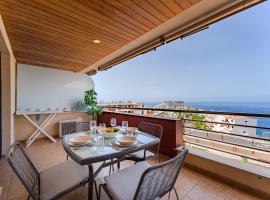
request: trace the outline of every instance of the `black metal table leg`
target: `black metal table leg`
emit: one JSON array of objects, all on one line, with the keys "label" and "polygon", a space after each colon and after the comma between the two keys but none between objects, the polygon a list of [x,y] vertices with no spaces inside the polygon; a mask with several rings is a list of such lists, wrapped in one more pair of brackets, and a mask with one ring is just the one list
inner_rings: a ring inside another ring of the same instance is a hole
[{"label": "black metal table leg", "polygon": [[93,171],[93,167],[91,163],[89,166],[88,164],[89,171],[89,175],[88,190],[88,200],[93,200],[93,184],[94,180]]}]

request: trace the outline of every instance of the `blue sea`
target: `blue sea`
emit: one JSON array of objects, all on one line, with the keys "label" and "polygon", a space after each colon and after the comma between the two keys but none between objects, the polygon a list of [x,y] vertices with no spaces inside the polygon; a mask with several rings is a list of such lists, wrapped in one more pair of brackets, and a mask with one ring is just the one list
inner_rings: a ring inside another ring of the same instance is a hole
[{"label": "blue sea", "polygon": [[[270,114],[270,103],[249,103],[229,102],[185,102],[185,106],[186,105],[193,108],[205,110],[210,111],[214,111],[233,112],[238,112],[255,113],[266,114]],[[257,118],[257,126],[264,127],[269,127],[270,129],[270,119],[266,118]],[[257,135],[260,136],[264,133],[268,133],[269,139],[270,137],[270,130],[261,129],[257,129]],[[162,102],[145,102],[145,107],[152,107]]]}]

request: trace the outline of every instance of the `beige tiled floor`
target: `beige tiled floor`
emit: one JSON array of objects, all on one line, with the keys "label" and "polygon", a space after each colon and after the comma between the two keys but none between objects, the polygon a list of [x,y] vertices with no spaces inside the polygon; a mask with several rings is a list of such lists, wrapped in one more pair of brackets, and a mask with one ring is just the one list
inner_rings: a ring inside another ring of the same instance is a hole
[{"label": "beige tiled floor", "polygon": [[[176,188],[181,200],[220,200],[224,199],[229,200],[255,200],[260,198],[234,188],[231,186],[217,180],[208,177],[190,169],[184,167],[179,176],[176,183]],[[58,138],[57,143],[53,144],[47,140],[41,139],[33,144],[27,151],[27,152],[34,163],[39,170],[43,170],[65,160],[66,155],[62,147],[61,142]],[[3,187],[2,191],[1,200],[27,200],[27,193],[22,185],[10,169],[6,160],[2,159],[0,162],[0,187]],[[70,199],[80,200],[87,199],[87,187],[84,187],[64,197],[64,199]],[[123,167],[127,167],[133,164],[132,162],[126,162],[121,165]],[[101,176],[108,174],[108,170],[104,169],[101,174]],[[174,194],[172,191],[171,199],[176,199]],[[153,160],[149,162],[154,165],[157,161]],[[107,199],[105,196],[101,199]],[[163,199],[167,199],[166,195]]]}]

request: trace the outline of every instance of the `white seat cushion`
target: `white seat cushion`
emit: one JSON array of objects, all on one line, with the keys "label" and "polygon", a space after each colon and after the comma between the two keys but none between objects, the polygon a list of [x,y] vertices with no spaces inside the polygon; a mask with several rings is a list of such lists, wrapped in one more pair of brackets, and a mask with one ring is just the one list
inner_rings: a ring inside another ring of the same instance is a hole
[{"label": "white seat cushion", "polygon": [[111,175],[104,178],[108,188],[115,200],[132,200],[134,196],[140,180],[141,176],[145,170],[151,166],[148,163],[144,162],[140,162],[135,165],[129,168],[126,168],[117,172],[116,172]]},{"label": "white seat cushion", "polygon": [[59,193],[62,192],[67,189],[70,188],[84,180],[88,178],[88,167],[86,166],[82,166],[76,163],[72,160],[68,160],[48,169],[41,172],[40,175],[40,197],[42,200],[46,200],[50,199]]},{"label": "white seat cushion", "polygon": [[[137,152],[136,152],[129,155],[131,157],[136,157],[142,159],[144,158],[144,151],[146,150],[142,150]],[[145,156],[146,159],[152,157],[156,156],[157,155],[147,150],[146,151],[146,158]]]}]

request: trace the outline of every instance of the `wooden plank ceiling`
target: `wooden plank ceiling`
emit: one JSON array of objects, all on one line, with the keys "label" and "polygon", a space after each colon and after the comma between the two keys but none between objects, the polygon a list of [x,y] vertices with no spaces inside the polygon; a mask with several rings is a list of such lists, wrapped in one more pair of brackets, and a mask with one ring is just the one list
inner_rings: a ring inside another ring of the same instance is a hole
[{"label": "wooden plank ceiling", "polygon": [[[192,6],[201,0],[0,0],[0,10],[15,57],[18,63],[23,63],[49,67],[72,71],[80,71],[139,37]],[[101,40],[100,44],[93,43],[93,40]]]}]

